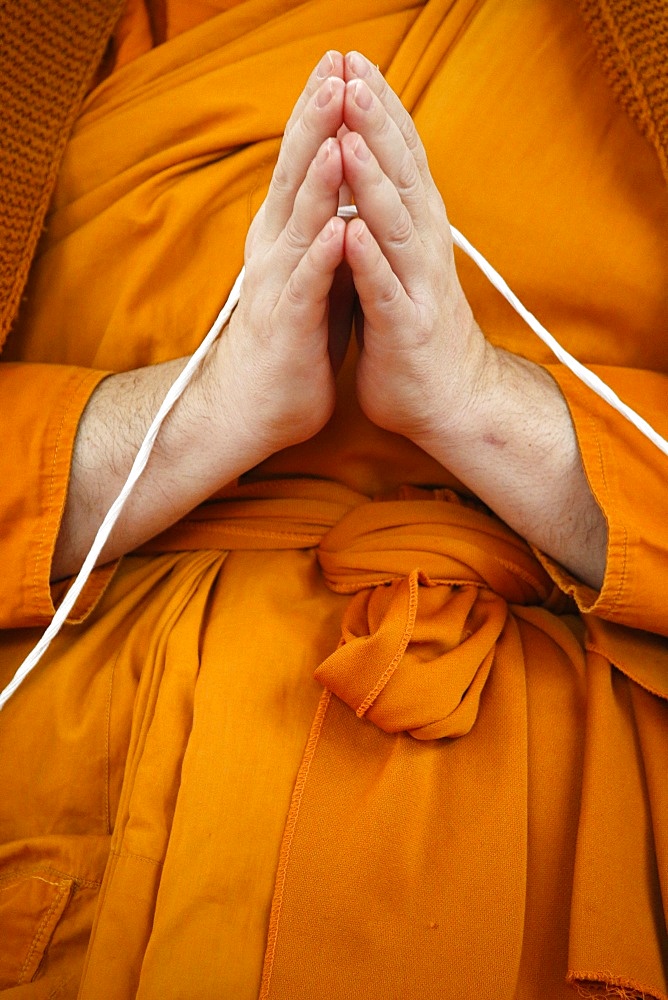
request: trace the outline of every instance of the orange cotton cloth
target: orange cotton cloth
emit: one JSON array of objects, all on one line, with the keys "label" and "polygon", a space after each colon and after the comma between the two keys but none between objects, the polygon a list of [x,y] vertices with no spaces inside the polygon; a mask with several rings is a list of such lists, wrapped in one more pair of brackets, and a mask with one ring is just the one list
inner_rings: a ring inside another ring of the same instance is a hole
[{"label": "orange cotton cloth", "polygon": [[[663,596],[668,551],[663,460],[637,434],[554,365],[573,415],[587,473],[611,529],[605,585],[597,595],[514,536],[426,454],[366,422],[354,400],[354,345],[339,379],[337,413],[316,439],[277,455],[122,564],[82,626],[69,627],[0,717],[0,925],[12,928],[0,943],[0,981],[8,996],[251,998],[433,996],[568,997],[573,990],[668,997],[668,942],[662,897],[666,884],[668,628]],[[114,70],[88,98],[69,145],[24,311],[6,350],[15,386],[7,404],[31,438],[12,437],[10,490],[31,498],[3,580],[2,684],[32,643],[49,610],[48,561],[66,488],[68,462],[78,413],[103,373],[153,363],[194,349],[239,270],[247,224],[264,196],[286,118],[308,72],[326,48],[360,48],[380,65],[415,117],[453,221],[490,258],[526,302],[579,358],[607,369],[610,382],[666,433],[666,192],[655,156],[609,95],[576,12],[560,2],[366,0],[355,6],[249,0],[187,30],[156,35],[156,8],[130,7]],[[480,323],[493,341],[545,364],[550,356],[467,261],[460,260],[461,277]],[[44,388],[80,377],[57,445],[48,434],[54,402]],[[26,541],[42,538],[39,564]]]}]

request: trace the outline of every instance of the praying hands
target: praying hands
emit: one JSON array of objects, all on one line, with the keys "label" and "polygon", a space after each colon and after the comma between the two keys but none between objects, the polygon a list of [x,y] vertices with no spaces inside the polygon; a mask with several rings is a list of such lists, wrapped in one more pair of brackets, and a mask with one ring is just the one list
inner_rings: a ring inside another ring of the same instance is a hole
[{"label": "praying hands", "polygon": [[[607,534],[604,518],[587,484],[567,406],[557,386],[542,368],[492,346],[477,325],[457,277],[446,211],[412,120],[377,69],[360,54],[330,52],[312,74],[288,122],[267,198],[251,225],[246,245],[246,274],[239,305],[201,371],[164,426],[154,453],[103,554],[105,561],[129,551],[174,522],[222,486],[277,451],[315,435],[331,417],[336,399],[336,374],[347,345],[355,307],[361,346],[357,370],[357,394],[365,414],[380,427],[406,436],[448,468],[521,535],[596,588],[603,580]],[[67,503],[53,564],[54,580],[77,570],[101,520],[120,488],[156,408],[185,361],[180,360],[107,378],[93,394],[79,427]],[[360,217],[347,223],[336,215],[342,193],[351,193]]]}]

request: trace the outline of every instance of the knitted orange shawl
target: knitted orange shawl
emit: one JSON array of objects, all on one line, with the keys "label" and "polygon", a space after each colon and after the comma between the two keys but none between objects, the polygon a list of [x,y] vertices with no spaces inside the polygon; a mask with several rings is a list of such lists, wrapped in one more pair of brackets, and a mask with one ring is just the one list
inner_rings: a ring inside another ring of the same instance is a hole
[{"label": "knitted orange shawl", "polygon": [[65,146],[80,105],[100,61],[125,0],[5,0],[0,6],[0,347],[4,342],[18,308],[41,231]]}]

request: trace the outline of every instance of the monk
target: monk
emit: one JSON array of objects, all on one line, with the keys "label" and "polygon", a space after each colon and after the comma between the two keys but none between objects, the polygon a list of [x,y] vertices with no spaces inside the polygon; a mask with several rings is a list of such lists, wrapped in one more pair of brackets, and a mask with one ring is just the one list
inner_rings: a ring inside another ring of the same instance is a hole
[{"label": "monk", "polygon": [[[73,386],[54,441],[52,412],[39,413],[32,440],[50,500],[28,503],[23,539],[13,542],[17,580],[4,622],[3,684],[35,638],[34,625],[79,566],[165,392],[182,367],[243,254],[247,273],[234,317],[172,416],[79,609],[84,625],[70,627],[0,716],[3,769],[0,980],[8,995],[98,998],[431,996],[556,997],[582,992],[667,996],[668,944],[661,893],[666,873],[668,626],[657,580],[665,570],[662,468],[650,445],[543,356],[524,328],[454,253],[441,193],[454,183],[458,215],[474,221],[494,206],[479,235],[493,246],[516,224],[534,249],[564,235],[562,175],[542,164],[535,142],[548,94],[564,96],[587,64],[589,99],[558,141],[581,182],[598,163],[592,211],[635,237],[616,249],[611,276],[580,289],[596,239],[573,245],[569,291],[580,307],[561,306],[551,260],[525,251],[516,275],[581,354],[617,365],[612,377],[664,430],[665,354],[651,328],[663,294],[658,268],[639,274],[635,261],[655,246],[666,216],[660,167],[604,90],[578,15],[547,2],[507,17],[502,5],[376,4],[354,25],[344,15],[283,128],[266,99],[267,81],[310,58],[323,22],[318,3],[272,9],[254,0],[148,45],[141,6],[129,7],[120,27],[116,68],[87,98],[68,148],[26,305],[7,347],[10,400],[32,364],[34,384]],[[513,142],[500,197],[481,172],[510,122]],[[540,37],[545,51],[534,79],[514,81],[507,96],[490,82],[534,52]],[[638,221],[621,198],[617,176],[630,162],[650,205]],[[477,138],[467,133],[466,116],[482,95],[491,105]],[[18,555],[39,527],[41,550],[29,578]],[[358,219],[337,218],[340,200],[355,202]],[[371,59],[343,43],[358,34]],[[538,220],[521,204],[549,205]],[[609,329],[598,343],[604,302]],[[233,94],[246,94],[246,119]],[[511,117],[527,101],[526,121]]]}]

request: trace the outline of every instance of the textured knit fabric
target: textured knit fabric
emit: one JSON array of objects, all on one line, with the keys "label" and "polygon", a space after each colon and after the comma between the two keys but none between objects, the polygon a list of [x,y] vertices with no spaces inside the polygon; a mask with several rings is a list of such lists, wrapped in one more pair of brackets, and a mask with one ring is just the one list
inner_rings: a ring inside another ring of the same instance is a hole
[{"label": "textured knit fabric", "polygon": [[602,66],[613,90],[629,114],[656,149],[664,175],[668,181],[668,5],[665,0],[579,0],[580,7],[593,39]]},{"label": "textured knit fabric", "polygon": [[0,5],[0,348],[4,342],[19,305],[42,228],[64,148],[82,99],[97,68],[114,25],[123,6],[123,0],[1,0]]}]

